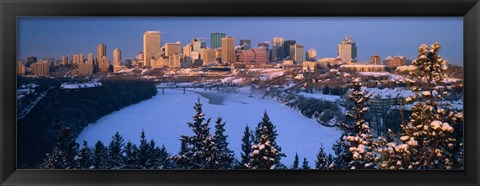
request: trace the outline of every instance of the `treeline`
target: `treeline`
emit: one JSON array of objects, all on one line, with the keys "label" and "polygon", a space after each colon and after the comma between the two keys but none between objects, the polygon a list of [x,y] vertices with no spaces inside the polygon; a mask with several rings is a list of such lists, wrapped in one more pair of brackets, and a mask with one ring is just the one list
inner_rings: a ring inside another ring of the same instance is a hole
[{"label": "treeline", "polygon": [[[193,132],[193,136],[180,136],[181,149],[175,154],[169,154],[163,144],[160,148],[153,139],[147,142],[145,132],[142,131],[138,145],[129,141],[125,142],[123,138],[118,132],[113,135],[111,140],[107,145],[98,140],[92,149],[85,140],[82,145],[75,142],[75,136],[69,127],[63,127],[60,121],[53,124],[58,134],[56,146],[51,152],[47,153],[42,165],[37,168],[54,169],[290,169],[311,169],[305,157],[301,166],[299,166],[299,158],[297,154],[292,166],[285,165],[280,162],[281,158],[286,156],[281,150],[280,144],[275,143],[278,135],[275,125],[270,120],[266,111],[254,131],[246,126],[242,140],[240,159],[236,159],[233,151],[228,148],[228,136],[224,134],[226,124],[220,117],[215,120],[214,130],[212,134],[209,126],[211,118],[205,118],[202,108],[202,104],[198,101],[194,106],[196,113],[193,117],[193,121],[187,123]],[[315,164],[315,168],[322,169],[332,168],[334,160],[332,155],[327,156],[322,145],[319,151]]]},{"label": "treeline", "polygon": [[[18,151],[17,155],[19,168],[30,168],[40,164],[46,152],[51,152],[55,145],[55,141],[58,135],[53,123],[60,122],[62,127],[68,127],[73,135],[77,136],[85,126],[114,111],[120,110],[122,108],[153,97],[156,93],[154,82],[141,80],[102,80],[102,86],[93,88],[77,89],[61,89],[57,86],[49,91],[47,95],[43,98],[27,116],[17,122],[17,143]],[[59,85],[55,81],[53,85]],[[47,85],[52,88],[52,84]]]}]

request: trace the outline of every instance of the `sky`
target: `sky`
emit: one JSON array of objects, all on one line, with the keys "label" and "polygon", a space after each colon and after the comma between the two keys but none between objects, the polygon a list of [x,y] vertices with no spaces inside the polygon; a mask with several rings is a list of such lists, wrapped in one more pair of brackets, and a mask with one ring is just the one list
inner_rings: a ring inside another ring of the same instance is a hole
[{"label": "sky", "polygon": [[304,45],[305,51],[313,47],[317,52],[317,57],[337,57],[337,45],[347,36],[351,36],[357,45],[358,61],[369,61],[371,55],[379,55],[382,59],[388,56],[403,55],[410,59],[416,59],[418,47],[423,43],[430,45],[435,42],[439,42],[443,46],[439,54],[451,64],[463,65],[463,17],[315,17],[153,17],[19,17],[17,21],[17,59],[25,59],[29,56],[34,56],[38,58],[51,57],[58,59],[63,55],[69,55],[81,53],[87,54],[91,51],[96,56],[96,45],[104,42],[107,46],[107,56],[112,56],[114,47],[122,50],[122,59],[133,58],[143,50],[143,32],[148,31],[161,31],[161,44],[180,41],[182,46],[188,43],[192,38],[204,38],[210,47],[210,32],[223,32],[235,38],[235,44],[239,45],[240,39],[252,39],[252,47],[261,42],[267,41],[272,44],[272,38],[276,36],[285,38],[285,40],[295,40],[300,44]]}]

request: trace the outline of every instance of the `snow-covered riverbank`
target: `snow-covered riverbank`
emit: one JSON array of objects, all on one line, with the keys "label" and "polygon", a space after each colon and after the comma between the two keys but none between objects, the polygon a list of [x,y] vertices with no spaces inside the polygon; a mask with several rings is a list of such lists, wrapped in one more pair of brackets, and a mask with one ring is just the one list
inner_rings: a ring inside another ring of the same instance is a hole
[{"label": "snow-covered riverbank", "polygon": [[154,139],[160,147],[163,143],[172,155],[180,150],[180,135],[192,135],[191,129],[187,127],[187,122],[191,121],[194,114],[193,106],[199,97],[206,117],[212,117],[211,126],[212,133],[215,117],[222,117],[226,124],[226,134],[228,135],[229,147],[235,152],[235,156],[239,159],[240,153],[241,140],[246,124],[253,130],[260,121],[264,111],[267,111],[272,121],[276,125],[279,134],[277,142],[288,157],[282,158],[282,162],[288,166],[292,164],[296,151],[301,158],[306,157],[312,167],[314,164],[316,156],[322,142],[327,153],[333,153],[331,148],[335,141],[339,138],[341,131],[335,128],[330,128],[319,125],[316,121],[305,117],[300,113],[285,106],[269,100],[263,100],[239,94],[218,93],[201,90],[187,91],[185,95],[181,89],[165,89],[165,94],[159,93],[151,99],[133,105],[103,117],[96,122],[91,124],[82,131],[77,140],[80,144],[84,140],[88,141],[91,147],[99,139],[107,145],[113,135],[117,131],[123,135],[126,141],[139,142],[141,130],[145,130],[147,139]]}]

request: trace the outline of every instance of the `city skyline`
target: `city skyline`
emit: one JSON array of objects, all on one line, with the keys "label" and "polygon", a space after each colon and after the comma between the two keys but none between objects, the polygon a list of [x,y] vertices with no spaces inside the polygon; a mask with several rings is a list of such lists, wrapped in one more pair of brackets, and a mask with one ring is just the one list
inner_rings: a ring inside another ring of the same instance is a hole
[{"label": "city skyline", "polygon": [[210,34],[216,32],[222,32],[235,38],[235,46],[239,46],[239,41],[245,39],[251,40],[252,46],[265,41],[272,43],[273,37],[281,37],[285,40],[296,40],[298,44],[303,45],[305,52],[313,47],[317,52],[317,58],[337,57],[337,45],[347,36],[351,36],[356,43],[358,50],[357,54],[359,62],[369,62],[372,55],[378,55],[383,59],[388,56],[402,55],[412,59],[416,57],[418,46],[423,43],[441,42],[443,49],[443,57],[453,64],[463,65],[463,21],[461,17],[423,18],[280,18],[267,17],[263,18],[239,18],[225,17],[221,18],[205,17],[183,17],[179,18],[169,17],[142,18],[138,17],[120,18],[109,18],[101,17],[89,18],[79,17],[75,18],[67,17],[60,18],[36,17],[24,17],[18,19],[18,41],[17,59],[25,59],[29,56],[35,56],[40,59],[50,57],[61,60],[61,56],[82,53],[86,55],[91,52],[95,53],[96,45],[104,42],[107,46],[107,57],[112,58],[114,48],[122,49],[122,59],[133,58],[143,50],[143,32],[153,30],[158,30],[162,32],[161,44],[180,42],[182,47],[195,38],[202,38],[207,42],[207,46],[211,47]]}]

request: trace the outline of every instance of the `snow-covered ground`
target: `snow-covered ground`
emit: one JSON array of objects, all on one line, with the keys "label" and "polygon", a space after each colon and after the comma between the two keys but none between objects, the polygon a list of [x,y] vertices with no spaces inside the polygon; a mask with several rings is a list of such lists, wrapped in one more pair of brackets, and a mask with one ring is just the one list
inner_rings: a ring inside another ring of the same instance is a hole
[{"label": "snow-covered ground", "polygon": [[368,92],[373,94],[373,97],[378,96],[376,95],[381,96],[382,99],[391,98],[401,97],[405,98],[409,96],[413,96],[414,94],[414,92],[413,92],[407,88],[399,87],[393,88],[395,89],[386,88],[382,89],[376,88],[370,88],[362,87],[362,90],[368,91]]},{"label": "snow-covered ground", "polygon": [[320,93],[309,93],[301,92],[300,95],[302,95],[308,98],[312,98],[319,99],[331,102],[336,102],[337,99],[341,99],[340,96],[336,95],[327,95]]},{"label": "snow-covered ground", "polygon": [[75,89],[86,88],[90,88],[102,86],[102,83],[100,82],[91,82],[87,83],[77,83],[73,84],[69,83],[63,83],[60,87],[60,88],[65,89]]},{"label": "snow-covered ground", "polygon": [[[96,122],[91,124],[82,131],[77,140],[80,144],[84,140],[88,141],[91,147],[99,139],[108,145],[112,135],[117,131],[123,135],[126,141],[139,143],[141,130],[144,129],[148,139],[154,139],[158,145],[164,144],[171,155],[178,152],[180,148],[180,135],[192,135],[191,129],[187,127],[187,122],[191,121],[194,114],[193,106],[199,97],[206,117],[211,117],[211,132],[214,132],[214,122],[217,117],[221,116],[226,123],[226,132],[228,136],[229,146],[235,152],[235,156],[239,159],[241,150],[241,140],[246,124],[253,130],[261,120],[264,111],[267,111],[279,134],[277,142],[282,148],[287,157],[282,158],[282,163],[291,167],[296,151],[301,158],[306,157],[311,167],[314,166],[316,156],[322,143],[328,153],[333,153],[332,146],[341,134],[340,130],[319,125],[316,121],[305,117],[300,113],[280,104],[267,100],[263,100],[240,94],[221,94],[205,91],[192,92],[188,91],[185,95],[181,89],[165,89],[165,94],[160,93],[150,99],[128,107],[103,117]],[[208,99],[216,99],[213,103]]]}]

